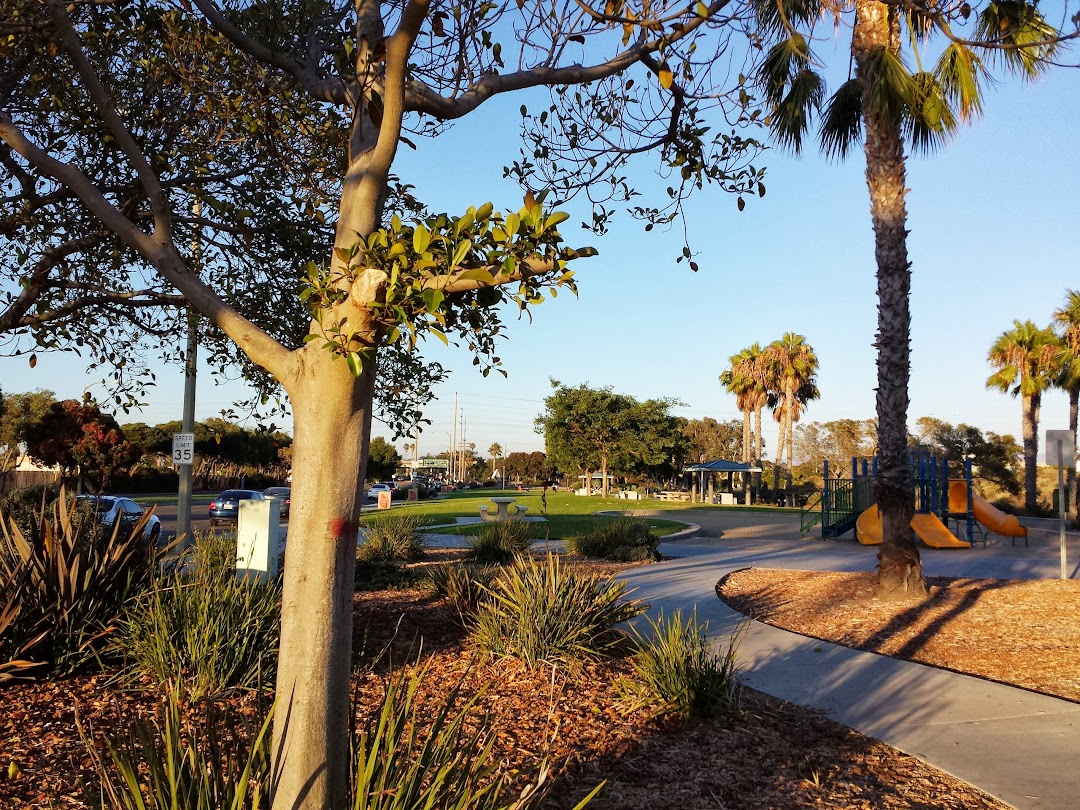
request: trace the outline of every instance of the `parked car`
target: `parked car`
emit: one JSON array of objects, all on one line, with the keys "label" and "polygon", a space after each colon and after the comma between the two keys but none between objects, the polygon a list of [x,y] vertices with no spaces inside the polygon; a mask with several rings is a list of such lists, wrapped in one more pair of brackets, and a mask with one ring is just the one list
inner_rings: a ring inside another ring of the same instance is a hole
[{"label": "parked car", "polygon": [[369,488],[366,496],[369,501],[376,501],[380,492],[384,491],[393,494],[394,488],[385,483],[376,483]]},{"label": "parked car", "polygon": [[267,500],[274,500],[279,501],[280,517],[285,518],[289,516],[291,501],[291,488],[287,487],[268,487],[262,493]]},{"label": "parked car", "polygon": [[241,489],[225,490],[210,503],[209,512],[211,527],[215,527],[221,522],[238,522],[239,501],[248,500],[266,500],[262,492],[253,490]]},{"label": "parked car", "polygon": [[[146,510],[140,505],[130,498],[114,496],[101,496],[79,495],[76,501],[86,504],[96,512],[99,522],[111,531],[118,518],[132,526],[141,518]],[[157,515],[151,515],[143,530],[143,537],[147,542],[156,543],[161,535],[161,523]]]}]

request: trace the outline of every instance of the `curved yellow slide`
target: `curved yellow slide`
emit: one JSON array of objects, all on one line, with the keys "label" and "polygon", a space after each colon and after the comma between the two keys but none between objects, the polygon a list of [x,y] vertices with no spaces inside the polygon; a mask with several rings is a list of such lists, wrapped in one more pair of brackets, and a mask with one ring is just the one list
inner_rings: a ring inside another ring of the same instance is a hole
[{"label": "curved yellow slide", "polygon": [[[972,494],[972,510],[975,520],[992,532],[1005,536],[1027,538],[1027,528],[1021,525],[1015,515],[1006,514],[979,496]],[[949,483],[949,511],[954,514],[967,512],[967,483],[961,479],[952,479]]]},{"label": "curved yellow slide", "polygon": [[[910,526],[926,545],[937,548],[970,548],[970,543],[956,538],[936,515],[918,513],[912,518]],[[882,543],[882,524],[880,510],[876,504],[864,511],[858,518],[856,524],[856,537],[863,545],[876,545]]]},{"label": "curved yellow slide", "polygon": [[882,544],[883,540],[882,518],[879,507],[875,504],[862,512],[856,520],[856,537],[861,544],[868,545],[875,545]]}]

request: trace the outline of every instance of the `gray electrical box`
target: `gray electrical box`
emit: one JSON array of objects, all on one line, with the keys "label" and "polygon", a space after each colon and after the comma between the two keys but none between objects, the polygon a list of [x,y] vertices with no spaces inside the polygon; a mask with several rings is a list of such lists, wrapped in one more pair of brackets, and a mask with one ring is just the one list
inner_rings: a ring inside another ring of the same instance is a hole
[{"label": "gray electrical box", "polygon": [[266,581],[277,576],[280,547],[280,503],[276,500],[240,500],[239,505],[237,535],[237,560],[236,565],[238,577]]}]

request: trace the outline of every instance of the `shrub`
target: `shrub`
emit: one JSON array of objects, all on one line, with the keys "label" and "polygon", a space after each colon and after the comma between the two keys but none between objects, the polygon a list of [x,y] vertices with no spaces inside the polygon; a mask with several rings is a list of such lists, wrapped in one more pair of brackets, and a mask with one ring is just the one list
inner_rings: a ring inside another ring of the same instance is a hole
[{"label": "shrub", "polygon": [[357,549],[357,559],[371,561],[376,560],[414,560],[423,556],[424,542],[419,530],[420,518],[414,514],[400,513],[385,516],[372,521],[365,529],[365,539]]},{"label": "shrub", "polygon": [[648,523],[641,519],[625,517],[599,521],[585,536],[568,538],[566,544],[572,552],[588,557],[619,561],[660,560],[658,551],[659,539],[651,534]]},{"label": "shrub", "polygon": [[745,625],[741,626],[730,638],[726,651],[721,654],[710,652],[707,636],[707,624],[698,624],[696,610],[685,622],[680,611],[676,611],[667,618],[661,613],[657,621],[648,618],[649,632],[647,638],[634,627],[631,632],[639,650],[633,661],[634,676],[617,681],[621,707],[628,712],[648,707],[657,713],[669,713],[688,718],[712,718],[733,712],[738,706],[739,688],[734,676],[738,639]]},{"label": "shrub", "polygon": [[470,624],[477,611],[480,603],[494,579],[497,570],[484,566],[444,565],[431,568],[428,572],[429,579],[436,593],[440,596],[447,598],[458,612],[463,624]]},{"label": "shrub", "polygon": [[128,606],[114,644],[126,657],[131,676],[147,676],[160,685],[180,677],[192,698],[199,699],[236,687],[249,687],[274,675],[280,622],[280,586],[278,582],[262,582],[237,578],[235,568],[235,543],[226,536],[213,533],[197,536],[193,558],[156,577],[152,588]]},{"label": "shrub", "polygon": [[413,587],[425,580],[424,575],[413,571],[394,561],[358,559],[355,564],[354,573],[354,591],[371,591],[389,589],[397,589]]},{"label": "shrub", "polygon": [[102,810],[173,810],[178,807],[193,810],[263,810],[269,807],[268,783],[270,772],[270,730],[273,711],[264,712],[265,718],[256,732],[248,722],[236,720],[230,712],[219,718],[210,704],[198,724],[182,722],[180,690],[169,688],[159,717],[152,721],[136,720],[124,739],[106,743],[106,752],[102,753],[97,742],[79,725],[80,734],[90,754],[92,768],[99,782],[97,789],[86,785],[87,803]]},{"label": "shrub", "polygon": [[16,648],[36,662],[46,665],[52,673],[69,674],[97,658],[126,602],[148,586],[158,559],[157,549],[144,543],[141,537],[149,512],[126,534],[119,524],[107,533],[97,524],[90,509],[69,502],[63,489],[58,500],[40,511],[25,531],[14,521],[0,516],[0,582],[0,605],[15,595],[19,612],[12,616],[0,642],[0,651]]},{"label": "shrub", "polygon": [[467,557],[473,561],[487,563],[505,563],[528,551],[532,542],[530,524],[519,520],[505,520],[483,526],[478,535],[466,538],[470,549]]},{"label": "shrub", "polygon": [[549,554],[543,562],[521,557],[501,573],[486,590],[490,596],[481,601],[470,636],[471,641],[481,650],[492,656],[517,658],[531,668],[543,663],[571,665],[581,660],[594,659],[605,653],[618,641],[620,634],[613,631],[614,625],[640,614],[645,607],[638,601],[625,601],[626,584],[611,578],[586,575],[563,568],[556,557]]},{"label": "shrub", "polygon": [[0,686],[6,681],[26,676],[38,666],[32,662],[17,658],[27,649],[33,646],[34,636],[27,640],[15,640],[13,628],[20,610],[19,601],[19,592],[22,584],[19,580],[23,572],[19,572],[0,583]]}]

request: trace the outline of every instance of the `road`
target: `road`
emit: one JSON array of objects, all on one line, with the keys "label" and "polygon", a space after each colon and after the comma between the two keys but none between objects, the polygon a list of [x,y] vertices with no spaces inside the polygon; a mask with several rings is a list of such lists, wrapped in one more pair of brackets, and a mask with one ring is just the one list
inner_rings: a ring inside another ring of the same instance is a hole
[{"label": "road", "polygon": [[[155,513],[161,521],[163,538],[175,538],[177,518],[177,505],[173,503],[164,503],[157,506]],[[196,501],[191,508],[191,524],[194,532],[208,532],[211,528],[208,514],[209,508],[209,501]],[[287,527],[288,519],[282,521],[282,526]]]}]

